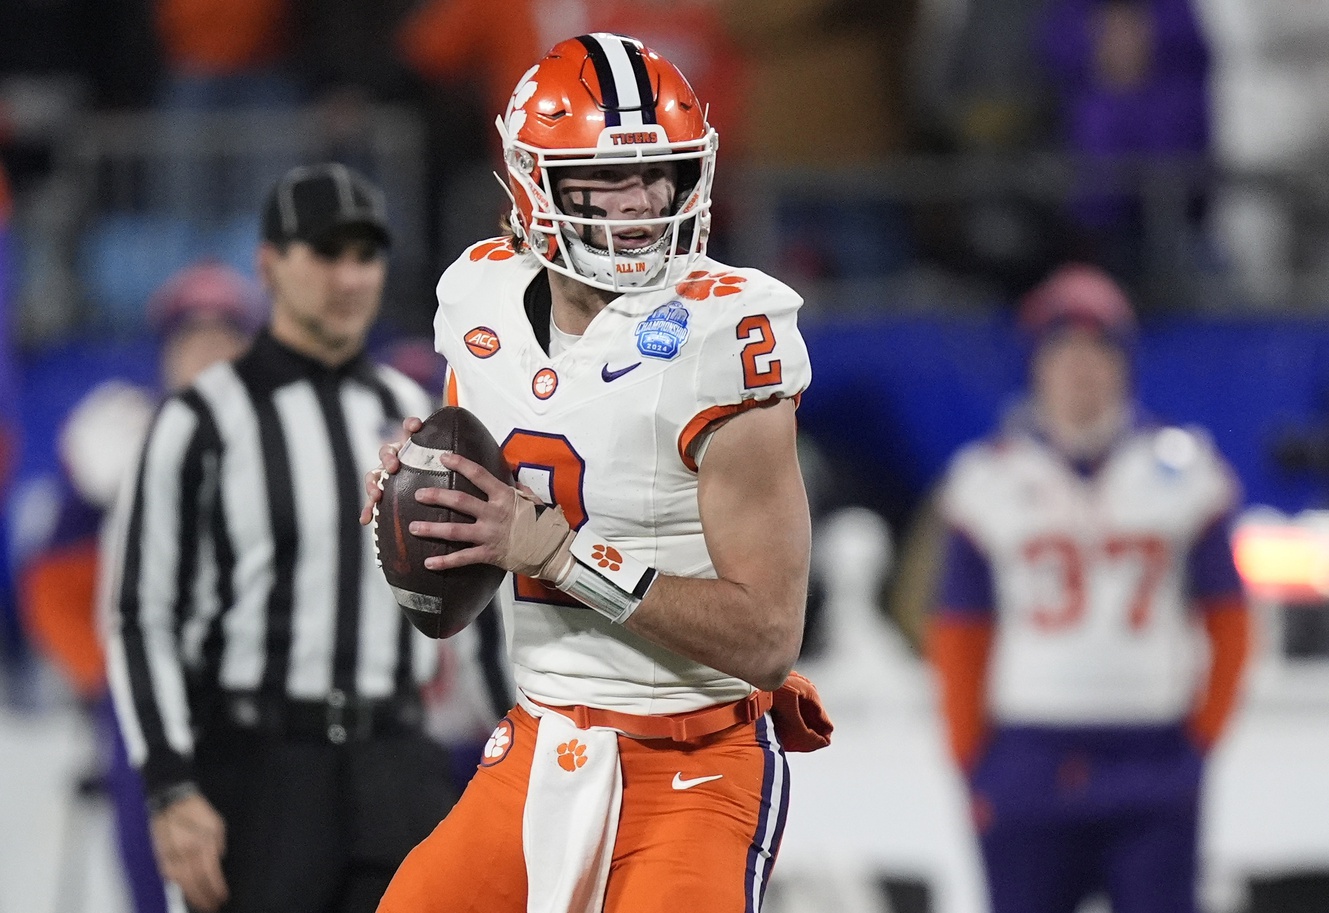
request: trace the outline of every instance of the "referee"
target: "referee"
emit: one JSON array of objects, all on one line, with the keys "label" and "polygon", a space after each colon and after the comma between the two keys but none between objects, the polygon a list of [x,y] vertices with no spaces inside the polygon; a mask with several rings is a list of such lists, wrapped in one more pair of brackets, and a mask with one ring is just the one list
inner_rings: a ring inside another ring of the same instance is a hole
[{"label": "referee", "polygon": [[364,341],[382,302],[389,234],[381,192],[364,177],[337,163],[295,168],[277,182],[266,203],[257,263],[272,301],[271,319],[245,355],[207,370],[191,387],[167,399],[156,416],[119,527],[108,589],[112,612],[108,663],[118,719],[148,791],[154,847],[165,878],[179,885],[191,909],[240,913],[354,913],[373,910],[398,864],[447,812],[456,795],[444,749],[422,733],[419,686],[436,672],[437,646],[413,631],[376,566],[371,533],[358,525],[362,476],[377,464],[380,444],[400,434],[401,417],[432,412],[428,395],[404,375],[366,359]]}]

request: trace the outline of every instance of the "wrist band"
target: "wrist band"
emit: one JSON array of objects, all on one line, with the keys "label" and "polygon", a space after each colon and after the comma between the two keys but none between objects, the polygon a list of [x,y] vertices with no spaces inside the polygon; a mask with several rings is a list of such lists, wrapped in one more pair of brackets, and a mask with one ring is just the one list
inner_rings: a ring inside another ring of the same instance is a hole
[{"label": "wrist band", "polygon": [[573,560],[570,568],[554,585],[617,624],[624,624],[645,597],[658,575],[654,568],[610,545],[586,525],[571,540],[570,549]]}]

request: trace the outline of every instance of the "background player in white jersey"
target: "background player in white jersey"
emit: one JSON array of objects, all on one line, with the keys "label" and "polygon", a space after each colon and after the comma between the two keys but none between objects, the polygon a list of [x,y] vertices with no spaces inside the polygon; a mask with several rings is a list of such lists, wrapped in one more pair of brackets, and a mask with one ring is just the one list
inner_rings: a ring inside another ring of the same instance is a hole
[{"label": "background player in white jersey", "polygon": [[[500,126],[513,201],[512,236],[477,244],[446,271],[439,284],[435,342],[450,364],[448,399],[473,411],[495,435],[529,498],[454,454],[444,462],[476,483],[489,500],[433,488],[421,500],[475,517],[472,523],[416,523],[414,534],[474,544],[425,564],[436,570],[485,561],[515,571],[500,590],[520,703],[494,733],[479,771],[455,811],[405,862],[382,902],[382,911],[753,911],[759,908],[785,819],[787,774],[782,748],[809,750],[830,734],[810,688],[789,671],[800,649],[809,559],[809,516],[795,451],[794,403],[811,380],[807,354],[795,323],[800,297],[762,272],[728,267],[704,257],[717,138],[685,78],[668,62],[628,37],[596,33],[561,42],[520,80]],[[386,470],[399,466],[391,448],[383,454]]]},{"label": "background player in white jersey", "polygon": [[1020,318],[1033,339],[1029,396],[995,438],[966,448],[954,459],[940,495],[949,534],[931,642],[954,753],[968,776],[994,913],[1073,913],[1084,896],[1107,892],[1115,913],[1186,913],[1195,909],[1196,822],[1203,755],[1216,741],[1235,702],[1247,642],[1247,615],[1228,540],[1228,524],[1240,497],[1234,478],[1202,431],[1154,424],[1132,401],[1129,358],[1136,325],[1124,292],[1094,267],[1069,264],[1028,296]]}]

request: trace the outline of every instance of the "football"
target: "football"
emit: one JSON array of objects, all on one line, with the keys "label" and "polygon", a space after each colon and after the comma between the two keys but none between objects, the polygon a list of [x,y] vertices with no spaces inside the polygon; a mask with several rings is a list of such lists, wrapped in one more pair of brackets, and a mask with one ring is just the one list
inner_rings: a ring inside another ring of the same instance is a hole
[{"label": "football", "polygon": [[471,516],[418,502],[414,495],[421,488],[445,488],[465,492],[485,500],[485,495],[466,478],[445,468],[438,460],[443,452],[452,451],[475,461],[508,485],[514,480],[499,446],[479,420],[464,408],[447,406],[430,415],[399,451],[400,471],[381,480],[383,495],[374,512],[374,540],[380,566],[401,607],[415,627],[432,638],[448,638],[467,626],[486,606],[507,572],[495,565],[479,564],[437,572],[424,567],[425,558],[469,547],[467,543],[418,538],[409,532],[410,523],[418,520],[434,522],[473,522]]}]

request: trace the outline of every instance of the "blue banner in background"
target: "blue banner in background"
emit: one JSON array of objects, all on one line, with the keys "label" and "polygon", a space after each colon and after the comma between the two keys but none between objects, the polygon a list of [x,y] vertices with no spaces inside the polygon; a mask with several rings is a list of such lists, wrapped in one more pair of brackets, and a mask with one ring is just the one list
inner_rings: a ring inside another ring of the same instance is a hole
[{"label": "blue banner in background", "polygon": [[[813,361],[814,381],[799,409],[800,429],[821,447],[839,487],[830,502],[866,504],[901,522],[936,481],[948,458],[964,443],[989,433],[1023,384],[1027,346],[1006,315],[967,318],[911,316],[804,320],[803,329]],[[1329,504],[1329,477],[1281,471],[1271,452],[1280,434],[1295,428],[1308,432],[1329,429],[1329,321],[1280,319],[1174,319],[1145,324],[1136,355],[1139,398],[1150,411],[1169,422],[1199,424],[1207,428],[1241,477],[1249,503],[1268,504],[1289,512]],[[24,447],[20,473],[49,471],[54,465],[54,435],[65,413],[91,386],[112,375],[155,387],[156,343],[145,340],[112,344],[84,340],[24,359],[20,399]]]},{"label": "blue banner in background", "polygon": [[[1024,384],[1027,344],[1006,315],[969,318],[912,316],[888,318],[805,321],[803,328],[812,358],[815,379],[799,410],[800,429],[819,444],[831,463],[857,491],[841,499],[867,503],[899,521],[937,480],[949,456],[965,442],[989,433]],[[1290,430],[1311,434],[1329,428],[1329,321],[1276,318],[1190,318],[1150,322],[1143,327],[1135,358],[1138,395],[1145,407],[1164,421],[1205,426],[1240,475],[1249,503],[1268,504],[1289,512],[1329,503],[1329,477],[1282,470],[1271,454],[1278,440]]]}]

